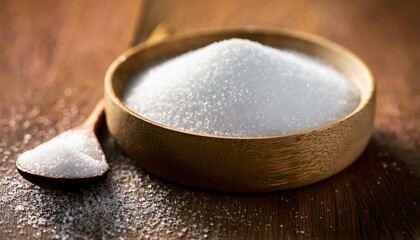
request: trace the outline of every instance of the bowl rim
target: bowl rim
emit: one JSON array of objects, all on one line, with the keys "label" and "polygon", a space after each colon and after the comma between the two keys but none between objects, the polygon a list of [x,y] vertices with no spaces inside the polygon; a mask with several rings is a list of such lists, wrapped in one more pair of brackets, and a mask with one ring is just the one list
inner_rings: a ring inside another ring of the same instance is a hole
[{"label": "bowl rim", "polygon": [[[113,103],[135,118],[153,125],[179,134],[183,134],[195,137],[200,137],[216,139],[245,140],[256,140],[288,138],[302,136],[311,133],[320,132],[333,127],[353,117],[364,109],[372,100],[376,93],[376,82],[373,73],[360,57],[348,49],[340,45],[322,37],[309,33],[287,29],[276,29],[261,27],[232,27],[228,28],[216,28],[212,29],[188,31],[172,35],[156,42],[144,42],[128,49],[113,61],[106,72],[105,77],[105,94],[109,96]],[[129,58],[141,51],[150,47],[161,44],[165,44],[172,41],[178,41],[195,37],[198,35],[203,36],[207,35],[228,34],[254,34],[273,35],[293,38],[303,40],[312,44],[320,46],[346,56],[363,70],[366,75],[370,90],[365,98],[360,97],[358,105],[352,112],[341,118],[327,124],[317,127],[295,132],[283,134],[256,136],[232,136],[214,135],[202,133],[187,131],[162,124],[145,117],[133,111],[124,104],[121,98],[117,96],[113,87],[114,74],[121,65]]]}]

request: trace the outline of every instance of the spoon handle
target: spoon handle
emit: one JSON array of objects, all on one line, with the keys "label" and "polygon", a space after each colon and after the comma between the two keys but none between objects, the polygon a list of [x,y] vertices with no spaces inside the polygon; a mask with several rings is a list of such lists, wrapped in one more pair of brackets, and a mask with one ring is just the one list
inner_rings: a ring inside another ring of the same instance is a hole
[{"label": "spoon handle", "polygon": [[147,43],[148,44],[157,42],[166,38],[170,35],[172,35],[174,34],[174,30],[163,24],[158,24],[154,29],[143,43]]},{"label": "spoon handle", "polygon": [[101,120],[103,116],[104,112],[104,99],[102,98],[96,105],[94,109],[85,121],[82,126],[83,127],[90,130],[95,131],[96,131],[102,121]]}]

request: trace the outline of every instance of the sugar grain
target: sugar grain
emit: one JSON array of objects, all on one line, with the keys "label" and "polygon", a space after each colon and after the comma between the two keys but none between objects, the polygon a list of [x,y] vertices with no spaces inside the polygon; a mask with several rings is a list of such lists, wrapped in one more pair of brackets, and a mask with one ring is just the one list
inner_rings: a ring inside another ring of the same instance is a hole
[{"label": "sugar grain", "polygon": [[106,172],[108,168],[104,155],[101,155],[102,150],[98,148],[98,144],[96,139],[88,135],[86,131],[82,130],[72,130],[59,135],[47,142],[33,149],[22,154],[18,159],[18,164],[25,169],[29,170],[31,173],[35,173],[50,177],[58,177],[73,178],[95,176],[99,176]]},{"label": "sugar grain", "polygon": [[327,64],[307,54],[287,49],[277,49],[247,40],[239,39],[231,39],[215,43],[150,66],[136,75],[127,88],[123,98],[126,105],[140,115],[163,125],[195,133],[224,136],[263,136],[292,133],[318,127],[330,123],[347,115],[355,109],[359,100],[359,92],[345,76]]}]

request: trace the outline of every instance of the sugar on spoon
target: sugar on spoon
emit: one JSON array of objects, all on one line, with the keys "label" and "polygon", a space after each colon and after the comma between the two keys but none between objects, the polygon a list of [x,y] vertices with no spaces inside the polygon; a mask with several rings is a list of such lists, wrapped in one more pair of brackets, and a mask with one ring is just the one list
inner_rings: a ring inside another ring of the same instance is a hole
[{"label": "sugar on spoon", "polygon": [[84,123],[79,126],[62,133],[48,141],[26,152],[19,156],[16,162],[16,166],[20,174],[26,179],[38,185],[47,186],[54,186],[64,184],[68,184],[72,185],[78,182],[83,182],[95,180],[99,177],[104,175],[108,171],[109,167],[102,149],[96,136],[96,132],[99,128],[104,111],[103,100],[101,100]]},{"label": "sugar on spoon", "polygon": [[[86,121],[81,125],[62,133],[48,141],[20,155],[16,161],[16,166],[20,174],[27,180],[33,183],[44,187],[63,188],[75,188],[95,182],[100,181],[106,174],[109,169],[105,156],[97,137],[97,133],[101,124],[104,114],[104,101],[101,99]],[[159,41],[169,34],[169,29],[162,25],[158,25],[146,41],[147,43]]]}]

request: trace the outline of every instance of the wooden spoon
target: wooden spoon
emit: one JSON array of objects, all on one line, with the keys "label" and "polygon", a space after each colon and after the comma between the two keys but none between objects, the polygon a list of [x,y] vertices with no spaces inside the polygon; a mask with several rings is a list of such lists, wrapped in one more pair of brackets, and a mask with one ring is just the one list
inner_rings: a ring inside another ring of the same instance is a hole
[{"label": "wooden spoon", "polygon": [[[102,179],[108,171],[109,167],[102,149],[96,135],[97,131],[103,122],[104,106],[103,100],[100,100],[86,121],[81,125],[64,132],[31,150],[24,153],[17,159],[16,164],[19,173],[27,180],[37,185],[44,187],[54,187],[79,188],[80,186],[87,185]],[[69,151],[74,151],[74,155],[80,154],[80,157],[87,159],[86,163],[94,163],[96,171],[90,173],[88,169],[83,169],[83,166],[79,166],[80,168],[62,175],[43,172],[38,168],[33,167],[30,161],[35,160],[39,161],[40,165],[45,164],[45,161],[55,158],[55,164],[50,168],[64,168],[66,164],[66,156],[71,153]],[[77,149],[77,147],[82,148],[87,145],[89,149]],[[58,154],[53,152],[58,148],[61,150]],[[36,159],[30,159],[35,153],[37,155]]]},{"label": "wooden spoon", "polygon": [[[96,134],[101,124],[104,114],[104,103],[102,98],[85,122],[81,125],[64,132],[31,150],[24,153],[16,160],[16,166],[19,173],[27,180],[35,184],[43,187],[62,188],[79,188],[82,186],[86,186],[104,179],[109,168],[107,161]],[[170,34],[169,29],[162,25],[158,25],[149,37],[145,42],[149,43],[158,41]],[[73,161],[79,161],[77,165],[69,165],[69,156],[73,157]],[[49,169],[45,170],[46,164],[49,164]],[[35,164],[31,161],[38,161],[39,164]],[[60,148],[60,152],[55,150]]]}]

